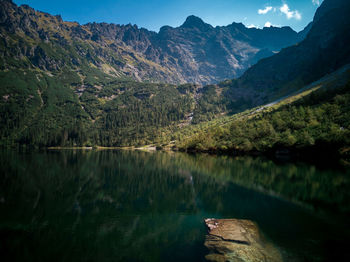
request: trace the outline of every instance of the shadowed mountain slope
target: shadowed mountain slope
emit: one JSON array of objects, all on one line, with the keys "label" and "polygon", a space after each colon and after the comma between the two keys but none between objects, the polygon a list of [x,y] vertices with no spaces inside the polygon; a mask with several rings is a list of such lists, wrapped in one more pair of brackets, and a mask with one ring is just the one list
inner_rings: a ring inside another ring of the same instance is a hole
[{"label": "shadowed mountain slope", "polygon": [[253,106],[266,103],[280,97],[288,94],[303,87],[308,84],[319,79],[325,75],[333,72],[344,65],[350,63],[350,21],[349,17],[350,7],[350,2],[345,0],[337,0],[335,1],[325,0],[317,11],[311,28],[305,39],[298,44],[281,50],[278,54],[260,61],[245,72],[243,76],[236,80],[223,82],[220,86],[227,89],[231,100],[231,110],[240,110],[242,104]]}]

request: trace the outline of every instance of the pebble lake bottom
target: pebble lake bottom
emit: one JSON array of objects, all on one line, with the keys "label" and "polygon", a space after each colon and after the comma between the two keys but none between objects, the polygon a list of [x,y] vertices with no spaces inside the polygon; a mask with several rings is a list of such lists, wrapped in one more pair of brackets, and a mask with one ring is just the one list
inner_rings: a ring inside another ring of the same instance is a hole
[{"label": "pebble lake bottom", "polygon": [[304,163],[278,163],[266,158],[211,156],[203,154],[192,155],[181,153],[122,151],[87,151],[71,150],[32,152],[23,153],[4,149],[0,154],[0,255],[3,261],[169,261],[204,261],[209,251],[204,245],[207,229],[203,219],[212,218],[248,219],[254,222],[267,240],[278,250],[284,261],[350,261],[349,241],[350,229],[348,216],[350,212],[350,175],[346,168],[320,167]]}]

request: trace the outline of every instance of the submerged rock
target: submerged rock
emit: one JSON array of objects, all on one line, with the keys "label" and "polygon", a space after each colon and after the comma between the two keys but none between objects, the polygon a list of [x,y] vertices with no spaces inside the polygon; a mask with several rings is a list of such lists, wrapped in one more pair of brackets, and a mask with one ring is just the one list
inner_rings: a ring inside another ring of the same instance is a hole
[{"label": "submerged rock", "polygon": [[279,262],[283,261],[279,250],[266,240],[262,236],[256,223],[248,220],[230,219],[204,219],[209,231],[205,241],[205,246],[209,249],[210,253],[205,257],[207,261],[224,262],[228,261],[237,262]]}]

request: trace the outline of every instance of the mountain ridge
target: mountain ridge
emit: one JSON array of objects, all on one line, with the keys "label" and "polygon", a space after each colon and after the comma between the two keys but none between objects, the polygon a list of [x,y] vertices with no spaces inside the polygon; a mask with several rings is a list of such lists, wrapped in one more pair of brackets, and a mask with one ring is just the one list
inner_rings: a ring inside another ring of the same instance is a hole
[{"label": "mountain ridge", "polygon": [[[301,40],[301,36],[289,27],[279,28],[249,29],[242,24],[234,23],[230,25],[215,28],[196,16],[189,16],[181,26],[177,27],[163,26],[158,33],[131,24],[123,25],[100,23],[89,23],[82,25],[78,23],[63,21],[59,15],[53,16],[47,13],[37,11],[27,5],[17,6],[11,1],[3,1],[0,10],[0,30],[6,41],[10,38],[11,41],[6,42],[7,50],[3,51],[2,56],[16,57],[20,60],[27,59],[31,62],[26,66],[37,67],[48,70],[58,70],[64,66],[76,68],[86,63],[94,66],[103,71],[107,64],[110,69],[110,73],[114,72],[116,77],[128,77],[138,81],[164,82],[177,84],[191,82],[205,85],[240,76],[247,68],[262,58],[272,55],[282,48],[296,43]],[[57,49],[63,49],[64,56],[74,56],[73,52],[77,54],[77,59],[59,65]],[[39,45],[46,43],[56,46],[48,52]],[[20,47],[15,39],[19,37],[23,39]],[[35,48],[40,48],[31,52],[22,49]],[[83,62],[87,53],[89,61]],[[67,45],[72,46],[72,50],[67,50]],[[14,44],[12,54],[10,44]]]},{"label": "mountain ridge", "polygon": [[253,107],[262,104],[266,103],[303,87],[316,80],[350,62],[350,38],[348,33],[350,29],[350,21],[347,14],[350,10],[350,3],[344,0],[336,0],[339,6],[336,8],[328,1],[324,1],[320,8],[321,12],[317,11],[315,15],[315,20],[310,26],[309,31],[305,39],[296,45],[291,46],[284,48],[278,53],[273,56],[260,60],[257,64],[249,68],[240,78],[229,81],[223,82],[219,85],[228,89],[228,95],[234,104],[230,106],[233,110],[237,110],[237,105],[242,104],[243,101]]}]

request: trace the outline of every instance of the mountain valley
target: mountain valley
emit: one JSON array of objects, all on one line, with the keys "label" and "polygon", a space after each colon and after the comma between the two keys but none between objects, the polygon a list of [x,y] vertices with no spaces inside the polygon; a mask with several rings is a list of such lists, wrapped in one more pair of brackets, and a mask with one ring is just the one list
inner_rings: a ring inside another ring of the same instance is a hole
[{"label": "mountain valley", "polygon": [[[220,119],[288,97],[312,83],[350,63],[350,22],[347,16],[350,6],[346,1],[338,0],[331,5],[326,0],[316,12],[314,21],[303,31],[298,33],[287,27],[280,28],[248,29],[242,24],[234,23],[225,27],[213,27],[194,16],[189,16],[182,26],[174,28],[165,25],[158,34],[136,26],[95,23],[80,25],[74,22],[65,22],[59,17],[36,11],[28,6],[17,6],[8,0],[2,0],[0,12],[0,80],[1,84],[0,97],[0,136],[2,146],[29,145],[43,147],[56,146],[139,146],[152,144],[167,145],[171,140],[174,148],[191,149],[191,143],[183,141],[188,129],[193,130],[210,120],[220,124]],[[349,129],[346,113],[343,120],[333,123],[343,129],[341,148],[347,148]],[[234,149],[238,145],[228,146],[219,138],[215,144],[201,142],[202,147],[194,147],[203,150],[218,150],[222,147]],[[279,147],[278,139],[266,143],[269,148]],[[292,124],[282,132],[298,132]],[[260,147],[248,146],[243,151],[255,150],[264,151]],[[310,137],[311,145],[318,143],[319,136]],[[347,94],[348,87],[345,83],[341,88],[343,94]],[[308,107],[312,100],[306,100],[303,105]],[[288,145],[292,147],[297,146],[297,141]]]}]

